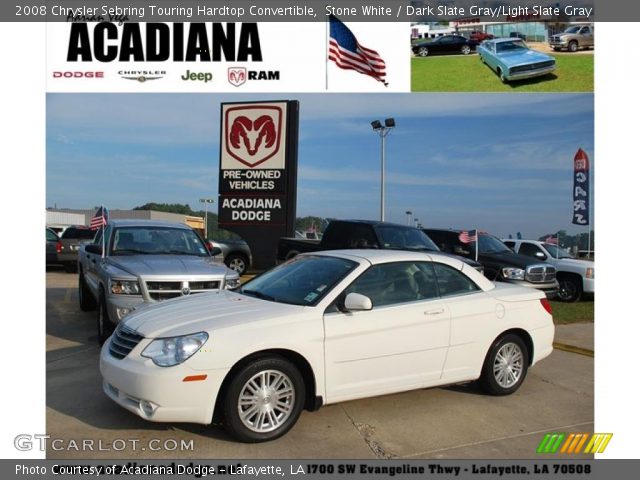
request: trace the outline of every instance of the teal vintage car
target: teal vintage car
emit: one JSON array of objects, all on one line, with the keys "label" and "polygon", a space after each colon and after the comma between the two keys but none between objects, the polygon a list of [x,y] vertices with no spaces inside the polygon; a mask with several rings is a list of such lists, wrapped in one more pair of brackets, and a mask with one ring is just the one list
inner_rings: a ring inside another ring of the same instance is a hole
[{"label": "teal vintage car", "polygon": [[499,77],[503,83],[546,75],[556,70],[556,61],[552,56],[530,49],[522,39],[516,38],[501,38],[483,41],[477,49],[481,61],[489,66]]}]

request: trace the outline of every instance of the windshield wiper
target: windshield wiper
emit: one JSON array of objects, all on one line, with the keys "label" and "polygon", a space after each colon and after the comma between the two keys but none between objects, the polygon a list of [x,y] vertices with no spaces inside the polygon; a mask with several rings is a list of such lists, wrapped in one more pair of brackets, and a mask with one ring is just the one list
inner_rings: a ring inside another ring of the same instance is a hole
[{"label": "windshield wiper", "polygon": [[156,252],[157,253],[162,254],[166,254],[185,255],[197,255],[195,256],[199,255],[193,252],[187,252],[179,250],[168,250],[170,251],[166,251]]},{"label": "windshield wiper", "polygon": [[152,253],[150,252],[134,249],[121,249],[119,250],[115,250],[112,255],[134,255],[139,254],[146,255]]},{"label": "windshield wiper", "polygon": [[256,290],[247,290],[243,289],[240,293],[251,295],[249,296],[254,296],[261,299],[276,302],[278,301],[272,296]]}]

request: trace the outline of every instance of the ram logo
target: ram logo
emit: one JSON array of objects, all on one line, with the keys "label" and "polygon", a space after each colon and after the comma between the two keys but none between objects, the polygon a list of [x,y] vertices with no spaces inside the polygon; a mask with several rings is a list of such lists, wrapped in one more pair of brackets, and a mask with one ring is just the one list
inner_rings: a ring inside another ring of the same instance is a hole
[{"label": "ram logo", "polygon": [[237,67],[233,68],[228,68],[228,80],[233,86],[238,87],[245,83],[247,79],[247,69],[243,67]]},{"label": "ram logo", "polygon": [[225,125],[226,149],[228,154],[249,168],[253,168],[265,162],[278,153],[281,147],[280,143],[283,113],[281,107],[261,105],[230,108],[226,111]]}]

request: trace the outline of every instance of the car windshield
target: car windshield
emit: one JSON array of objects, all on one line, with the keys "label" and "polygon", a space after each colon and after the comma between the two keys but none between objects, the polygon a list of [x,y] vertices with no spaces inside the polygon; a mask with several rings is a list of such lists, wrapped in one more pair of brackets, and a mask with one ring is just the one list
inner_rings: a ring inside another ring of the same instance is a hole
[{"label": "car windshield", "polygon": [[543,245],[544,247],[549,253],[553,258],[576,258],[561,248],[553,244],[548,243],[544,243]]},{"label": "car windshield", "polygon": [[497,52],[504,52],[502,53],[511,52],[516,52],[525,50],[529,50],[527,46],[523,40],[515,40],[511,41],[499,42],[496,45]]},{"label": "car windshield", "polygon": [[143,254],[147,255],[160,254],[189,255],[208,257],[209,253],[199,236],[192,229],[158,226],[143,227],[121,227],[115,229],[112,239],[111,255],[132,255]]},{"label": "car windshield", "polygon": [[[513,253],[513,251],[497,238],[490,235],[483,234],[485,235],[479,235],[478,240],[480,253]],[[475,243],[471,243],[472,247],[475,247]]]},{"label": "car windshield", "polygon": [[379,226],[377,230],[384,247],[387,249],[413,250],[420,251],[439,251],[439,249],[433,241],[423,232],[416,228],[393,226]]},{"label": "car windshield", "polygon": [[270,301],[296,305],[311,306],[315,305],[340,281],[357,266],[357,263],[346,259],[328,256],[305,256],[297,257],[249,281],[237,291],[242,294]]},{"label": "car windshield", "polygon": [[568,28],[562,33],[577,33],[580,29],[582,27],[578,26],[573,26]]}]

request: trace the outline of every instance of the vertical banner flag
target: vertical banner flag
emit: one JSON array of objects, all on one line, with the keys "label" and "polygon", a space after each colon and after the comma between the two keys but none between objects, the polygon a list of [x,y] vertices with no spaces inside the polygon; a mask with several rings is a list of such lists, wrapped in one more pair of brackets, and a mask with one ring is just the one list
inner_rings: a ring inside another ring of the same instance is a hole
[{"label": "vertical banner flag", "polygon": [[372,77],[386,86],[388,85],[385,79],[386,75],[386,64],[377,51],[362,46],[348,27],[332,14],[329,18],[329,26],[330,34],[328,59],[333,61],[338,67],[347,70],[354,70],[358,72]]},{"label": "vertical banner flag", "polygon": [[574,158],[574,166],[573,201],[573,214],[572,223],[578,225],[590,225],[590,199],[589,160],[587,155],[580,147]]}]

